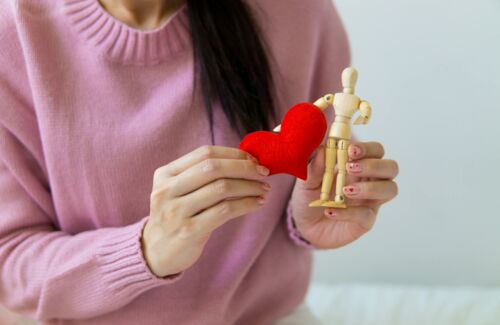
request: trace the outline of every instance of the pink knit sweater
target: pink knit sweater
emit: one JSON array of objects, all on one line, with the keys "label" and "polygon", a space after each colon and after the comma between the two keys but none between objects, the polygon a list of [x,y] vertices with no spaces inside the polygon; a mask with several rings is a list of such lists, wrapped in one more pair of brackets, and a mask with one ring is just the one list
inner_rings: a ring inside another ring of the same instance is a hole
[{"label": "pink knit sweater", "polygon": [[[272,175],[266,180],[273,186],[266,205],[257,212],[234,219],[216,230],[209,240],[201,257],[192,267],[172,278],[157,278],[147,267],[140,248],[140,235],[149,213],[149,202],[154,170],[210,141],[209,124],[199,96],[192,102],[193,60],[185,5],[157,29],[147,31],[135,29],[110,16],[96,0],[0,0],[0,302],[11,309],[50,324],[269,324],[290,312],[303,301],[310,279],[313,247],[299,238],[293,227],[288,203],[295,179],[288,175]],[[349,64],[349,48],[344,29],[330,0],[250,0],[270,46],[278,92],[277,103],[280,119],[292,104],[314,100],[326,93],[340,90],[340,71]],[[220,108],[216,107],[214,119],[216,145],[237,147],[240,139],[231,129]]]}]

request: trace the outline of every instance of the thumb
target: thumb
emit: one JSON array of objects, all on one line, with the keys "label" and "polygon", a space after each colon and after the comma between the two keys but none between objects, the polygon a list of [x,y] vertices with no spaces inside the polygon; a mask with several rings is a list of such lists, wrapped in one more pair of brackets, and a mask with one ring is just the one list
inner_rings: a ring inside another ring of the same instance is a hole
[{"label": "thumb", "polygon": [[297,180],[303,188],[310,189],[314,189],[318,188],[321,184],[324,172],[325,164],[325,145],[322,144],[316,149],[311,162],[308,165],[308,175],[306,180],[297,179]]}]

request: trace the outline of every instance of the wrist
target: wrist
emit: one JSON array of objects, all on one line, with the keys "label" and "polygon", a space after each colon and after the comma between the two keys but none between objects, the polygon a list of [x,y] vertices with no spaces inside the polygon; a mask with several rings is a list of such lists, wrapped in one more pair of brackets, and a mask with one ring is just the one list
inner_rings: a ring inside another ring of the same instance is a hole
[{"label": "wrist", "polygon": [[306,242],[306,243],[311,244],[311,242],[304,237],[298,228],[297,224],[292,213],[291,220],[292,226],[294,229],[296,234],[299,238],[300,239]]}]

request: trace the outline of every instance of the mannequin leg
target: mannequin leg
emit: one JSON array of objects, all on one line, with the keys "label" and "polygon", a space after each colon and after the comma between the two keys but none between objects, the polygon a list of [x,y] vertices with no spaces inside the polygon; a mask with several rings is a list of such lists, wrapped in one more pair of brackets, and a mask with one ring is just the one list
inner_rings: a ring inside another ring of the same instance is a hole
[{"label": "mannequin leg", "polygon": [[334,178],[334,170],[336,162],[337,149],[336,138],[328,138],[327,141],[325,153],[325,171],[323,176],[321,192],[320,199],[313,201],[308,205],[311,207],[318,207],[322,205],[329,200],[331,190]]},{"label": "mannequin leg", "polygon": [[326,207],[341,208],[345,208],[347,207],[344,200],[343,188],[345,184],[347,171],[346,166],[348,155],[347,149],[349,144],[349,140],[338,140],[337,148],[337,159],[338,161],[337,166],[338,170],[336,182],[336,193],[334,201],[329,201],[325,202],[320,206]]},{"label": "mannequin leg", "polygon": [[348,156],[348,151],[347,151],[349,144],[349,140],[339,140],[338,153],[338,172],[336,184],[336,189],[335,202],[339,204],[345,204],[345,199],[343,191],[346,182],[346,178],[347,172],[346,167]]}]

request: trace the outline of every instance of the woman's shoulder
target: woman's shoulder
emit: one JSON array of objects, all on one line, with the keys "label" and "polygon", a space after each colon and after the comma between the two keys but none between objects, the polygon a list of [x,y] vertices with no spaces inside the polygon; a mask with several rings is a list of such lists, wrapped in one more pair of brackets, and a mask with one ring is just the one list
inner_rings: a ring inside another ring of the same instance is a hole
[{"label": "woman's shoulder", "polygon": [[292,39],[296,42],[303,43],[304,46],[315,40],[326,36],[336,42],[344,42],[346,38],[345,28],[341,19],[332,0],[275,0],[271,1],[265,0],[247,0],[258,20],[264,33],[273,41],[280,40],[288,40]]},{"label": "woman's shoulder", "polygon": [[271,1],[267,0],[247,0],[247,3],[255,7],[259,11],[263,12],[268,18],[277,19],[280,21],[285,20],[292,24],[296,22],[308,22],[312,24],[317,23],[321,20],[322,17],[328,17],[332,18],[331,15],[335,10],[335,8],[332,0],[275,0]]},{"label": "woman's shoulder", "polygon": [[15,32],[19,20],[26,20],[33,19],[48,18],[60,12],[63,5],[64,5],[64,1],[50,0],[0,0],[0,37],[4,38],[5,35],[10,33]]},{"label": "woman's shoulder", "polygon": [[302,0],[275,0],[271,1],[265,0],[245,0],[249,5],[255,4],[261,7],[272,10],[278,10],[284,13],[296,12],[306,14],[314,12],[322,11],[325,7],[333,5],[333,0],[310,0],[306,1]]},{"label": "woman's shoulder", "polygon": [[327,93],[334,92],[340,88],[340,76],[343,69],[350,64],[350,47],[347,33],[340,16],[332,0],[247,0],[259,21],[264,35],[267,41],[282,83],[287,90],[282,91],[290,104],[305,100],[314,100]]},{"label": "woman's shoulder", "polygon": [[[0,0],[0,44],[8,44],[8,46],[0,46],[0,64],[3,64],[5,60],[10,60],[17,57],[21,60],[25,51],[22,50],[29,38],[24,33],[30,32],[34,29],[40,29],[38,26],[48,26],[54,22],[61,14],[64,0]],[[31,27],[35,24],[37,24],[37,28]],[[41,21],[42,25],[39,24]]]},{"label": "woman's shoulder", "polygon": [[64,3],[71,0],[0,0],[0,8],[1,10],[0,15],[14,15],[18,16],[24,14],[45,14],[59,10]]}]

